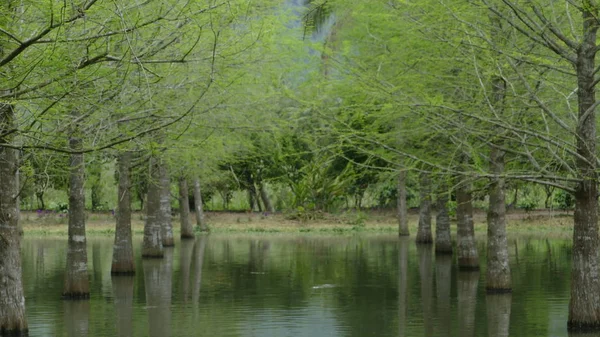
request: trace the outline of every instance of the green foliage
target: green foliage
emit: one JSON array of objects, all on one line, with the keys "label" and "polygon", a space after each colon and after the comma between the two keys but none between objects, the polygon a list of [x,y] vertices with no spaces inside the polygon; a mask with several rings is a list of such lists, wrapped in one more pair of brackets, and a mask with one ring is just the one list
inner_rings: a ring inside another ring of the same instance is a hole
[{"label": "green foliage", "polygon": [[574,200],[573,196],[569,193],[565,191],[561,190],[558,190],[554,195],[554,202],[557,204],[558,208],[563,210],[572,209],[574,205]]}]

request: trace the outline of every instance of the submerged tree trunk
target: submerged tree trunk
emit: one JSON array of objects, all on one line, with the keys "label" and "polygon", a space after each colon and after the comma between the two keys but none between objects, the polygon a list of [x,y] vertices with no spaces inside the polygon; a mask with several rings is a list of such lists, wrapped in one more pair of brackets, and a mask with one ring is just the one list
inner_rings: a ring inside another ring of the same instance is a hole
[{"label": "submerged tree trunk", "polygon": [[201,231],[209,231],[206,221],[205,216],[203,209],[203,204],[202,200],[200,183],[199,178],[196,177],[194,180],[194,200],[195,206],[196,222]]},{"label": "submerged tree trunk", "polygon": [[472,196],[469,183],[464,182],[460,182],[456,190],[457,206],[457,245],[458,265],[459,269],[474,270],[479,270],[479,259],[474,234],[473,212],[472,205]]},{"label": "submerged tree trunk", "polygon": [[576,131],[577,156],[576,163],[578,177],[582,181],[576,186],[572,258],[571,287],[568,326],[570,330],[590,329],[600,329],[600,286],[599,263],[598,210],[597,164],[596,157],[596,128],[595,57],[597,51],[596,38],[598,27],[598,9],[591,1],[585,0],[582,5],[583,25],[583,40],[578,50],[576,68],[578,83],[578,110],[579,118]]},{"label": "submerged tree trunk", "polygon": [[116,217],[116,225],[111,272],[113,274],[135,274],[135,265],[132,242],[131,215],[131,154],[129,151],[124,151],[118,155],[118,193]]},{"label": "submerged tree trunk", "polygon": [[[28,330],[25,311],[25,300],[23,291],[20,247],[21,237],[19,233],[18,198],[19,189],[17,176],[18,172],[18,163],[17,150],[0,146],[0,334],[26,334]],[[12,105],[0,103],[0,144],[14,144],[14,134],[4,132],[13,128],[15,115]]]},{"label": "submerged tree trunk", "polygon": [[172,211],[170,200],[171,200],[170,179],[168,169],[165,162],[162,162],[160,166],[160,182],[161,186],[160,203],[160,211],[161,233],[162,241],[164,247],[170,247],[174,246],[174,236],[173,232],[171,211]]},{"label": "submerged tree trunk", "polygon": [[407,175],[405,170],[401,170],[398,175],[397,186],[397,214],[399,227],[398,228],[398,232],[400,236],[409,236],[408,221],[407,199],[406,184],[406,177]]},{"label": "submerged tree trunk", "polygon": [[416,238],[416,242],[422,244],[431,244],[433,241],[431,226],[431,181],[428,173],[421,173],[419,185],[420,189],[420,204],[419,215],[418,230]]},{"label": "submerged tree trunk", "polygon": [[271,213],[275,212],[271,202],[269,198],[266,190],[263,183],[261,182],[259,185],[259,189],[261,198],[265,207],[265,211]]},{"label": "submerged tree trunk", "polygon": [[151,158],[150,160],[148,189],[146,211],[146,218],[144,228],[144,234],[142,250],[142,257],[147,258],[162,258],[164,255],[161,233],[160,200],[161,191],[162,187],[160,177],[160,167],[157,158]]},{"label": "submerged tree trunk", "polygon": [[[85,224],[85,200],[84,179],[85,167],[83,154],[74,152],[70,155],[69,178],[69,207],[68,230],[68,247],[65,279],[63,293],[63,297],[70,299],[89,298],[89,281],[87,263],[87,250]],[[81,151],[83,147],[82,140],[78,134],[80,130],[74,130],[69,139],[69,147],[71,151]]]},{"label": "submerged tree trunk", "polygon": [[448,194],[445,188],[441,188],[436,201],[436,228],[435,251],[436,254],[452,254],[453,251],[451,239],[450,220],[448,208]]},{"label": "submerged tree trunk", "polygon": [[194,238],[194,234],[192,225],[189,218],[190,214],[189,197],[189,192],[188,187],[187,180],[183,175],[179,179],[179,205],[180,217],[181,233],[180,235],[182,239]]}]

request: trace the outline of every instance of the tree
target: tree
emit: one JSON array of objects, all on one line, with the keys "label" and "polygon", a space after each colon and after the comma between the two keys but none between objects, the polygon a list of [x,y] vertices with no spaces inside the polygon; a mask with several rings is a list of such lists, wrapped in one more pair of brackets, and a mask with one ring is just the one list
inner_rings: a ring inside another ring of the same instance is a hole
[{"label": "tree", "polygon": [[116,218],[116,227],[112,261],[111,274],[125,274],[130,275],[135,273],[135,265],[132,240],[131,219],[131,171],[132,151],[124,151],[118,155],[118,188]]}]

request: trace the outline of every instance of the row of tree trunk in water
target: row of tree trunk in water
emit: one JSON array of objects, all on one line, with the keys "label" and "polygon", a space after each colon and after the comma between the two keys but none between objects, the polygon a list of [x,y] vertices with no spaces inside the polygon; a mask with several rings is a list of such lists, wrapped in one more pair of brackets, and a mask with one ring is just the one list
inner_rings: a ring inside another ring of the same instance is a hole
[{"label": "row of tree trunk in water", "polygon": [[[19,211],[18,150],[7,147],[0,147],[0,334],[23,335],[28,331],[25,310],[25,301],[22,282],[20,247],[22,231],[19,221]],[[71,150],[69,172],[69,194],[68,243],[66,270],[62,296],[66,299],[89,299],[90,291],[87,262],[86,232],[85,227],[84,160],[81,137],[74,131],[69,138],[69,146]],[[160,157],[151,157],[149,162],[150,170],[147,198],[146,217],[142,250],[142,258],[162,258],[164,254],[163,247],[174,245],[173,227],[171,221],[171,181],[167,167]],[[111,273],[117,275],[130,275],[135,273],[131,223],[131,177],[132,153],[125,151],[118,156],[118,205],[116,213],[116,226]],[[182,175],[178,180],[179,186],[181,233],[181,239],[194,239],[194,230],[190,218],[188,180]],[[201,231],[208,231],[203,211],[199,178],[193,180],[196,222]],[[0,116],[1,129],[9,129],[15,114],[10,111],[1,111]],[[0,144],[11,144],[12,140],[10,132],[0,135]],[[8,110],[12,110],[11,106],[4,105]]]},{"label": "row of tree trunk in water", "polygon": [[[486,289],[488,293],[506,293],[512,290],[506,231],[506,210],[503,179],[496,179],[489,185],[489,205],[487,215],[488,228],[487,235],[487,256]],[[440,255],[453,254],[450,227],[450,219],[448,205],[448,190],[445,184],[440,184],[435,202],[432,201],[431,180],[428,173],[422,173],[419,180],[420,190],[420,199],[418,228],[416,236],[417,244],[434,244],[432,228],[432,209],[436,209],[435,252]],[[471,185],[466,181],[457,181],[455,193],[457,204],[456,210],[457,226],[457,253],[459,269],[467,271],[479,270],[479,258],[474,235],[473,211]],[[398,178],[398,204],[399,236],[409,236],[409,231],[407,218],[406,193],[406,175],[403,171]]]}]

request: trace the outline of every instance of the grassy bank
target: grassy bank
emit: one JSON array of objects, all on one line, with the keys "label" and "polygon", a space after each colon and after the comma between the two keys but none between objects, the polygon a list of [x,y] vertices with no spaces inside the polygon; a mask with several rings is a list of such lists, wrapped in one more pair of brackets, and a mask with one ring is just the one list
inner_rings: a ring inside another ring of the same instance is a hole
[{"label": "grassy bank", "polygon": [[[303,221],[290,219],[290,217],[282,214],[265,215],[257,213],[229,213],[225,212],[207,213],[207,218],[212,233],[244,232],[255,233],[395,233],[397,229],[396,218],[392,212],[348,212],[334,215],[324,214],[315,219]],[[508,232],[518,234],[531,234],[540,233],[550,235],[570,235],[573,225],[572,214],[555,212],[542,210],[529,212],[513,211],[508,214]],[[66,235],[68,219],[66,215],[52,212],[22,212],[21,221],[25,235],[46,235],[57,236]],[[87,217],[87,233],[91,235],[114,235],[115,216],[110,213],[89,213]],[[484,235],[487,230],[485,212],[477,212],[474,217],[476,231],[477,235]],[[143,235],[143,215],[136,212],[133,216],[132,224],[134,235]],[[409,227],[412,234],[416,233],[417,228],[418,214],[412,213],[409,218]],[[179,218],[173,217],[173,224],[177,235],[179,231]]]}]

